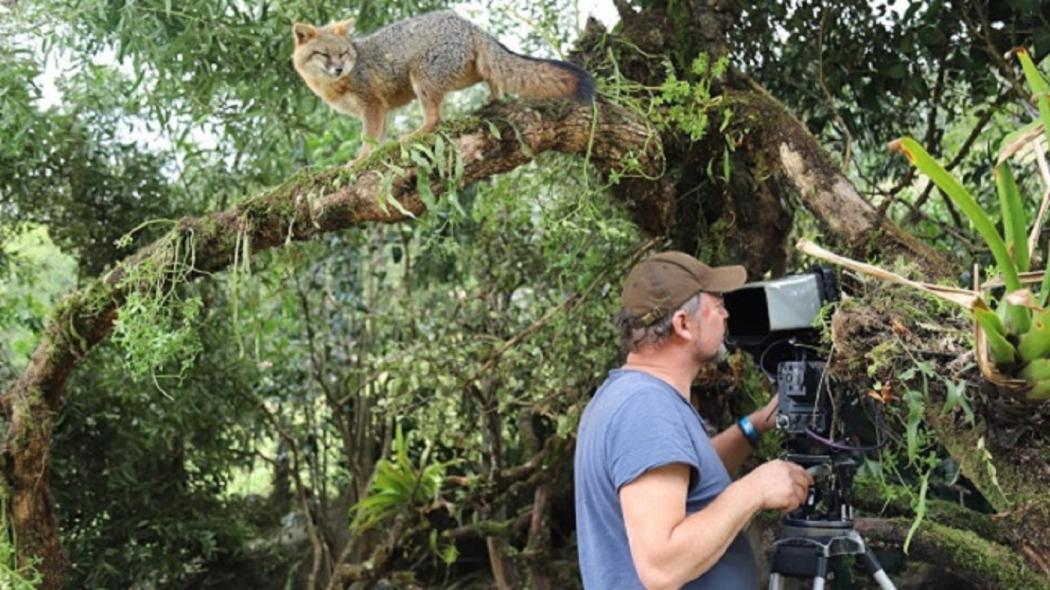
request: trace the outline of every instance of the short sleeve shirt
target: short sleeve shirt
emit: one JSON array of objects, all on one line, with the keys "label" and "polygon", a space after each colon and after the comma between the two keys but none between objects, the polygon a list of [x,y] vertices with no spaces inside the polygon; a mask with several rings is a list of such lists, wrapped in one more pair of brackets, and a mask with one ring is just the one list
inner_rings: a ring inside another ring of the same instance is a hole
[{"label": "short sleeve shirt", "polygon": [[[701,510],[732,482],[704,428],[703,421],[693,406],[665,381],[639,371],[617,369],[612,371],[585,409],[579,426],[574,460],[575,500],[580,568],[585,588],[591,590],[644,588],[631,558],[619,496],[620,488],[651,469],[674,463],[687,464],[690,470],[686,507],[687,515]],[[683,587],[690,590],[709,589],[753,589],[758,587],[757,567],[748,541],[741,532],[732,542],[725,553],[712,568]]]}]

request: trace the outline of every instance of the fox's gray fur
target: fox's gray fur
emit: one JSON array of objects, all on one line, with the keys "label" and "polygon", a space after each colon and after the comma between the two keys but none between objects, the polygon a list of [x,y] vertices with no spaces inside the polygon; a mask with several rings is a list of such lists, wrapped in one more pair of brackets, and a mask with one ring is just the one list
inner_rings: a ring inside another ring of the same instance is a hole
[{"label": "fox's gray fur", "polygon": [[[423,125],[412,135],[429,132],[440,122],[441,104],[446,93],[484,81],[490,89],[491,100],[498,100],[507,92],[530,97],[565,97],[587,104],[593,100],[595,89],[593,78],[578,66],[562,61],[530,58],[512,52],[483,30],[448,10],[421,15],[394,23],[363,37],[352,37],[350,22],[345,21],[319,27],[298,23],[293,27],[296,43],[293,59],[297,70],[311,89],[338,111],[361,118],[366,135],[378,141],[382,137],[386,112],[419,98],[424,114]],[[357,159],[367,156],[370,147],[365,143]]]}]

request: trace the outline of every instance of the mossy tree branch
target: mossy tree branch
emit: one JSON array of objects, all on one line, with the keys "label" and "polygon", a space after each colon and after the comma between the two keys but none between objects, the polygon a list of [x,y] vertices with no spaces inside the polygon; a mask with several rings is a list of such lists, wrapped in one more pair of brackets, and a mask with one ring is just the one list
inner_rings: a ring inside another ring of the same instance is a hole
[{"label": "mossy tree branch", "polygon": [[[927,515],[919,531],[929,524],[960,533],[964,531],[1010,549],[1034,573],[1050,583],[1050,503],[1044,491],[1050,486],[1050,471],[1044,466],[1048,443],[1039,435],[1048,409],[990,389],[972,389],[969,398],[976,420],[971,423],[960,410],[945,413],[946,385],[941,379],[930,379],[924,384],[897,383],[896,388],[921,387],[924,400],[924,423],[958,465],[961,472],[996,512],[990,516],[927,498]],[[845,376],[851,367],[875,368],[874,375],[865,379],[886,381],[902,374],[904,365],[879,358],[876,342],[889,342],[895,345],[894,359],[910,364],[916,362],[915,353],[934,365],[934,371],[956,381],[980,382],[978,371],[959,362],[959,342],[970,326],[960,321],[954,309],[942,308],[920,317],[914,315],[922,304],[909,304],[903,292],[894,295],[892,311],[884,309],[887,299],[866,298],[863,303],[840,307],[832,319],[836,371]],[[911,505],[883,505],[877,490],[861,482],[856,494],[867,499],[868,507],[892,514],[911,514]],[[929,331],[925,326],[937,326],[956,335],[945,337],[943,333]],[[1010,431],[1026,433],[1022,443],[1010,438]]]},{"label": "mossy tree branch", "polygon": [[[909,556],[921,561],[942,566],[947,570],[971,583],[975,587],[991,589],[1021,589],[1044,590],[1048,587],[1044,579],[1026,566],[1025,562],[1012,549],[987,540],[972,531],[965,531],[930,522],[919,528],[910,545]],[[896,547],[903,545],[911,525],[911,518],[900,517],[891,519],[859,518],[855,523],[856,530],[861,533],[868,543],[890,545]]]},{"label": "mossy tree branch", "polygon": [[747,148],[755,154],[760,167],[781,177],[794,189],[805,206],[826,228],[831,238],[840,241],[856,257],[862,259],[874,251],[884,256],[900,255],[917,262],[932,279],[952,276],[958,269],[947,257],[906,232],[880,214],[877,209],[864,199],[843,172],[832,163],[825,150],[802,123],[781,102],[753,83],[754,87],[745,91],[729,90],[726,95],[727,105],[735,112],[731,132],[737,135]]}]

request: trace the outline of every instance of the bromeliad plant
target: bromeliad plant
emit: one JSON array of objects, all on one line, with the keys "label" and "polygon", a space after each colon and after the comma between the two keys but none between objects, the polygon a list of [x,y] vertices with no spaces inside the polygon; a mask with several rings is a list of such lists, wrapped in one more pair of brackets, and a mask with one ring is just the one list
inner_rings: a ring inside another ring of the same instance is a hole
[{"label": "bromeliad plant", "polygon": [[447,468],[452,462],[429,462],[431,448],[429,444],[423,454],[421,464],[417,467],[409,457],[408,446],[399,423],[395,431],[393,459],[381,459],[376,466],[376,472],[368,495],[349,509],[353,518],[351,525],[355,532],[362,532],[404,511],[425,509],[437,496]]},{"label": "bromeliad plant", "polygon": [[[1027,220],[1022,198],[1010,165],[1010,156],[1029,143],[1037,150],[1044,149],[1038,144],[1039,126],[1050,141],[1050,87],[1024,49],[1014,50],[1038,104],[1040,120],[1009,135],[1003,142],[994,172],[1002,215],[1002,235],[966,188],[909,136],[891,142],[890,148],[904,154],[915,167],[939,187],[968,217],[991,251],[1006,289],[1002,299],[987,302],[982,294],[914,282],[877,268],[833,255],[808,242],[799,242],[799,250],[890,281],[906,284],[964,306],[971,311],[978,325],[977,358],[994,362],[994,370],[982,366],[982,372],[997,383],[1021,391],[1030,400],[1050,400],[1050,308],[1046,305],[1050,290],[1050,272],[1030,273],[1030,248],[1034,248],[1040,229],[1042,215],[1037,216],[1031,235],[1026,241]],[[1038,293],[1034,294],[1024,285],[1041,273],[1042,278]],[[1050,176],[1045,181],[1050,192]]]}]

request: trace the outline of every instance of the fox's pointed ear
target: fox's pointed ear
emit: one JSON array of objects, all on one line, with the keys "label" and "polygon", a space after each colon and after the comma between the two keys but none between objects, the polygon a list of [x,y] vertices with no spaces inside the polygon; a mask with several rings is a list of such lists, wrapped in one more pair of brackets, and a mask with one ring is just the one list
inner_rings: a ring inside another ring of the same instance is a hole
[{"label": "fox's pointed ear", "polygon": [[328,27],[331,30],[333,34],[341,36],[348,36],[353,27],[354,21],[353,19],[346,19],[348,20],[339,21],[331,23]]},{"label": "fox's pointed ear", "polygon": [[296,44],[301,44],[317,36],[319,31],[314,26],[303,23],[295,23],[293,26],[293,33],[296,40]]}]

